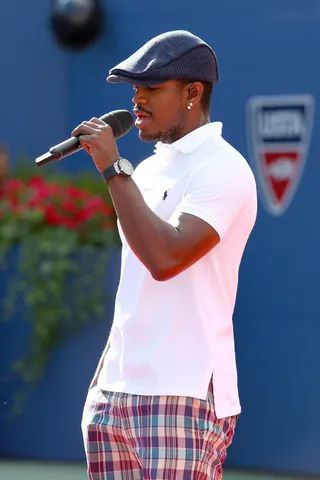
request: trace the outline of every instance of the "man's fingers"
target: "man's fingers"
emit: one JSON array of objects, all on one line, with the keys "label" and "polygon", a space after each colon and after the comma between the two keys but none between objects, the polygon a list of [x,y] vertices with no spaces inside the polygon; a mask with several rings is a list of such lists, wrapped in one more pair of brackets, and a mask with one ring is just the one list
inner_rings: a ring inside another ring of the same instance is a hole
[{"label": "man's fingers", "polygon": [[80,138],[80,142],[85,151],[90,155],[91,155],[91,149],[89,145],[83,141],[82,143]]},{"label": "man's fingers", "polygon": [[72,136],[78,136],[82,134],[92,134],[97,132],[100,130],[96,124],[89,122],[84,122],[81,124],[72,131]]},{"label": "man's fingers", "polygon": [[80,134],[79,139],[80,143],[83,145],[85,144],[89,146],[91,144],[92,144],[94,139],[92,135],[86,135]]},{"label": "man's fingers", "polygon": [[89,120],[91,121],[84,121],[83,124],[91,127],[97,130],[100,130],[102,126],[103,127],[106,127],[106,124],[104,122],[98,123],[97,123],[93,121],[94,119]]},{"label": "man's fingers", "polygon": [[90,123],[94,123],[96,125],[102,126],[106,126],[106,123],[104,122],[100,119],[96,117],[94,117],[90,119]]}]

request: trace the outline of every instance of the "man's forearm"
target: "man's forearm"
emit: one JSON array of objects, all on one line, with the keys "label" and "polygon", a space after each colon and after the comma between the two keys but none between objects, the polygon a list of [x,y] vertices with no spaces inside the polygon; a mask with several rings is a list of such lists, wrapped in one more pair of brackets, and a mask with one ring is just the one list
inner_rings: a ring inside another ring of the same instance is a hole
[{"label": "man's forearm", "polygon": [[128,243],[135,254],[151,273],[154,278],[161,279],[163,270],[169,270],[173,268],[179,251],[178,245],[181,235],[174,227],[157,216],[146,204],[139,189],[132,179],[123,179],[117,175],[109,180],[108,185],[110,192],[121,227]]}]

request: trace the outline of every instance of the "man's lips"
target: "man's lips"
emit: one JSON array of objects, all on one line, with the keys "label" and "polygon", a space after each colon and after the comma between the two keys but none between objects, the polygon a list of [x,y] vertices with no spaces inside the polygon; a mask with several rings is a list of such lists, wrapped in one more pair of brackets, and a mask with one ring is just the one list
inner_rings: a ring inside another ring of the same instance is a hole
[{"label": "man's lips", "polygon": [[143,111],[138,109],[134,109],[133,112],[137,117],[150,117],[153,115],[149,112]]},{"label": "man's lips", "polygon": [[142,111],[138,109],[134,109],[133,111],[134,113],[137,117],[135,124],[137,128],[138,127],[140,129],[146,126],[151,120],[152,115],[149,113]]}]

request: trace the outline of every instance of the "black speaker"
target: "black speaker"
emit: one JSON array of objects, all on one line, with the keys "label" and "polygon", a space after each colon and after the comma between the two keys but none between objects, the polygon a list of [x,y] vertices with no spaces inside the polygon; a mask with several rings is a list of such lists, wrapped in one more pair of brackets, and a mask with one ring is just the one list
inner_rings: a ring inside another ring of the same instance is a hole
[{"label": "black speaker", "polygon": [[83,50],[95,41],[101,35],[104,25],[104,12],[100,0],[52,0],[52,12],[50,20],[51,27],[58,43],[64,48],[76,50]]}]

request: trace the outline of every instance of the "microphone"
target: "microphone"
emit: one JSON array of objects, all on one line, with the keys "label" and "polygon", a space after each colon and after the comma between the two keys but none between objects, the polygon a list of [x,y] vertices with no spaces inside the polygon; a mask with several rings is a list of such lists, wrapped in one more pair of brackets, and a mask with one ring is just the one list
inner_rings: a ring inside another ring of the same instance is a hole
[{"label": "microphone", "polygon": [[[36,158],[35,162],[37,166],[41,166],[52,161],[59,160],[79,151],[83,148],[78,137],[72,137],[50,148],[48,152]],[[117,139],[128,133],[134,123],[134,119],[131,113],[127,110],[115,110],[104,115],[99,118],[112,128],[115,139]]]}]

